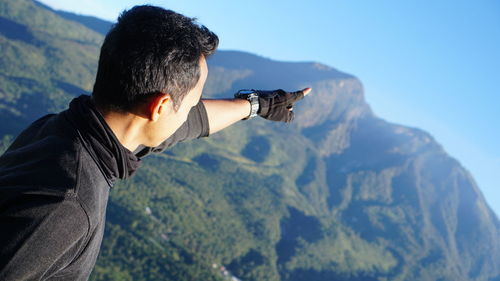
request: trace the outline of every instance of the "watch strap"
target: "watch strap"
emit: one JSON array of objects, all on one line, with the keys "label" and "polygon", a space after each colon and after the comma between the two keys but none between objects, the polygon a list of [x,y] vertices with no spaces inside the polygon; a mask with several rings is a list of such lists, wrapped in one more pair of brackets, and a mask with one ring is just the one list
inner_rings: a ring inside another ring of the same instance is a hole
[{"label": "watch strap", "polygon": [[245,99],[250,102],[251,108],[249,116],[243,119],[243,120],[247,120],[257,116],[257,112],[259,111],[259,97],[256,90],[251,89],[253,90],[248,90],[244,89],[246,90],[241,90],[237,92],[234,96],[236,98]]}]

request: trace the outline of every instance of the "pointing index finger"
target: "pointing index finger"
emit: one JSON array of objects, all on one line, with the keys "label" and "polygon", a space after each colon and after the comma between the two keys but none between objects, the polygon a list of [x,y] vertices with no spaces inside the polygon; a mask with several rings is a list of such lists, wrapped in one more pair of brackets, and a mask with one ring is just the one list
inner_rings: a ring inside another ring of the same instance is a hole
[{"label": "pointing index finger", "polygon": [[310,93],[312,89],[308,87],[309,88],[304,88],[302,91],[304,95],[305,96],[306,96]]},{"label": "pointing index finger", "polygon": [[295,102],[302,99],[303,98],[311,91],[311,88],[303,88],[305,89],[294,92],[290,92],[292,99],[291,97],[290,102],[294,103]]}]

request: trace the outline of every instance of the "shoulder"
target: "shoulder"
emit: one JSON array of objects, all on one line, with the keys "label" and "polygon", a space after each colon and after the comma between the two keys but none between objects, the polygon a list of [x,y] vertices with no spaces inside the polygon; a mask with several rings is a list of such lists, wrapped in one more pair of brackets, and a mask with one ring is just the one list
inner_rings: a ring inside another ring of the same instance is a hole
[{"label": "shoulder", "polygon": [[53,135],[47,135],[15,147],[10,147],[0,158],[0,189],[5,186],[17,186],[45,188],[70,188],[75,186],[76,182],[81,151],[81,147],[78,142],[61,136]]},{"label": "shoulder", "polygon": [[62,196],[76,195],[82,167],[82,158],[86,151],[71,125],[67,122],[62,114],[51,114],[43,117],[34,122],[19,135],[8,149],[0,158],[0,197],[6,199],[24,193],[29,193],[42,191],[47,193],[58,194]]}]

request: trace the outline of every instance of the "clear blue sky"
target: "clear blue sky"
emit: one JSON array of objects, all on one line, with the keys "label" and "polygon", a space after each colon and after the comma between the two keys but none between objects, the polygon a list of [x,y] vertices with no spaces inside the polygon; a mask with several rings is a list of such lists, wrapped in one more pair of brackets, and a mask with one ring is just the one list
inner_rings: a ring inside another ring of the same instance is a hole
[{"label": "clear blue sky", "polygon": [[473,175],[491,207],[500,215],[500,109],[500,9],[500,1],[492,0],[460,1],[434,1],[430,0],[416,1],[363,1],[349,0],[321,1],[317,0],[303,1],[216,1],[152,1],[146,2],[126,0],[101,1],[97,0],[41,0],[51,7],[99,17],[114,22],[119,12],[134,5],[148,3],[171,9],[191,17],[197,17],[198,21],[217,33],[220,39],[220,49],[247,51],[276,60],[295,61],[317,61],[357,76],[364,85],[366,99],[377,115],[389,121],[423,129],[431,133],[450,155],[458,159]]}]

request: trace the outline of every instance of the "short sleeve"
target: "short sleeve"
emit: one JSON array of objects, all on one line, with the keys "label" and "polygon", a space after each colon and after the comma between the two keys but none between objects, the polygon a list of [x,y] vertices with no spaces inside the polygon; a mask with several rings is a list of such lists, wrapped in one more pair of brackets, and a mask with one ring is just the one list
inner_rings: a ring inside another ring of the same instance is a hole
[{"label": "short sleeve", "polygon": [[166,140],[156,147],[149,147],[141,145],[133,152],[138,157],[144,157],[151,153],[159,153],[170,147],[171,147],[179,142],[203,137],[207,137],[209,134],[209,125],[207,111],[201,99],[199,103],[190,110],[187,120],[179,127],[179,129]]}]

